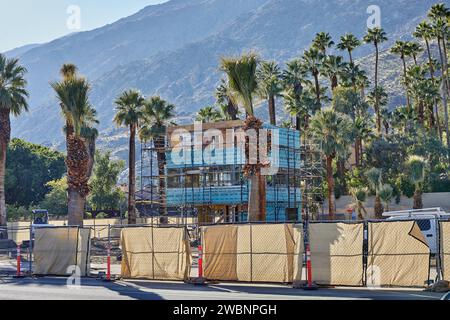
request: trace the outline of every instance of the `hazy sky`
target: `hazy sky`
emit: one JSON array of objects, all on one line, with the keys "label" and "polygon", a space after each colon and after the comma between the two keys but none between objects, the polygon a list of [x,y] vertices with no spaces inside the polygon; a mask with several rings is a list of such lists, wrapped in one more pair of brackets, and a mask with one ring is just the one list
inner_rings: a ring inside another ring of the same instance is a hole
[{"label": "hazy sky", "polygon": [[[168,0],[0,0],[0,30],[2,30],[2,35],[0,41],[0,53],[26,44],[47,42],[56,38],[73,32],[89,30],[115,21],[123,17],[133,14],[148,5],[165,2]],[[69,29],[67,25],[68,20],[73,22],[77,20],[70,19],[76,11],[67,12],[70,6],[77,6],[80,10],[80,24],[81,30]]]}]

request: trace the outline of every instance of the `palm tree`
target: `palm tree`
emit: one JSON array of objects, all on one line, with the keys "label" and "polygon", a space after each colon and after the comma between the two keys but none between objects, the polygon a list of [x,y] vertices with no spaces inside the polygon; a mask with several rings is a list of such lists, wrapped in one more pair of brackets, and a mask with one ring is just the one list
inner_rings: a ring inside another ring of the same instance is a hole
[{"label": "palm tree", "polygon": [[365,208],[364,204],[366,200],[368,191],[367,188],[350,188],[350,194],[352,195],[353,201],[358,213],[358,220],[362,221],[366,216],[367,218],[367,212]]},{"label": "palm tree", "polygon": [[[234,94],[241,102],[247,113],[247,118],[244,124],[244,130],[254,130],[259,137],[259,131],[262,126],[262,122],[254,116],[253,101],[254,96],[258,88],[257,77],[256,73],[259,61],[255,54],[246,54],[236,58],[221,58],[221,70],[227,74],[229,85]],[[246,175],[250,181],[250,187],[248,205],[248,217],[249,221],[266,221],[266,179],[261,174],[261,169],[259,164],[247,164],[244,169]],[[257,153],[259,153],[259,145],[256,146]],[[258,157],[258,155],[251,155]]]},{"label": "palm tree", "polygon": [[257,71],[257,80],[259,84],[259,93],[261,98],[267,99],[269,108],[269,117],[271,125],[276,125],[276,112],[275,101],[276,97],[280,95],[282,91],[281,82],[281,73],[279,68],[275,61],[269,61],[271,62],[262,61]]},{"label": "palm tree", "polygon": [[[27,71],[23,66],[19,65],[18,59],[7,59],[4,55],[0,54],[0,227],[5,227],[7,224],[7,219],[5,191],[6,157],[7,150],[11,137],[11,130],[10,115],[18,116],[23,112],[28,110],[27,98],[29,93],[26,90],[27,81],[25,79],[25,75]],[[0,231],[0,239],[7,238],[7,231]]]},{"label": "palm tree", "polygon": [[383,207],[381,200],[380,193],[380,192],[382,185],[382,173],[380,169],[376,168],[372,168],[366,172],[366,177],[368,181],[370,187],[373,192],[375,192],[374,214],[377,219],[382,219]]},{"label": "palm tree", "polygon": [[147,141],[152,140],[157,153],[159,196],[161,202],[160,207],[161,223],[167,223],[167,209],[165,187],[166,145],[167,126],[175,125],[173,119],[175,116],[175,106],[169,103],[158,96],[153,96],[145,101],[144,105],[142,125],[139,134],[141,141]]},{"label": "palm tree", "polygon": [[353,66],[353,59],[352,54],[353,50],[360,46],[361,42],[357,37],[350,33],[346,33],[345,35],[341,36],[340,41],[337,45],[337,49],[344,51],[346,50],[348,53],[349,57],[349,61]]},{"label": "palm tree", "polygon": [[[403,76],[406,87],[408,87],[407,75],[406,56],[409,55],[409,46],[407,42],[403,41],[396,41],[395,45],[391,48],[391,52],[398,55],[402,61],[403,65]],[[410,108],[411,106],[410,99],[407,88],[405,91],[406,93],[407,107]]]},{"label": "palm tree", "polygon": [[385,211],[389,211],[389,206],[392,200],[393,196],[393,190],[392,186],[388,184],[383,184],[385,185],[382,185],[379,191],[379,195],[381,200],[384,204],[384,209]]},{"label": "palm tree", "polygon": [[[428,23],[424,21],[420,23],[417,27],[415,33],[414,31],[414,36],[419,39],[421,39],[425,42],[427,50],[429,68],[430,76],[433,83],[435,83],[434,72],[434,67],[433,60],[430,47],[430,42],[433,38],[433,30],[432,26]],[[430,123],[436,123],[439,134],[440,140],[442,143],[442,131],[440,123],[439,114],[439,110],[437,100],[437,98],[434,98],[434,107],[433,111],[430,116],[432,120],[431,119]]]},{"label": "palm tree", "polygon": [[344,76],[344,72],[346,71],[346,65],[343,61],[343,58],[340,56],[329,55],[324,59],[323,64],[321,69],[323,74],[330,79],[330,84],[332,92],[333,92],[335,88],[339,85],[339,79]]},{"label": "palm tree", "polygon": [[313,41],[313,47],[314,47],[320,51],[325,57],[326,55],[326,50],[331,47],[335,44],[332,40],[332,38],[329,33],[321,32],[317,33]]},{"label": "palm tree", "polygon": [[[307,71],[298,58],[287,63],[286,68],[282,73],[281,77],[285,91],[285,100],[287,95],[291,97],[290,101],[296,106],[297,112],[293,112],[293,114],[296,118],[296,129],[300,130],[301,126],[301,122],[304,120],[307,126],[309,119],[307,113],[304,113],[305,118],[306,119],[301,119],[300,113],[300,109],[304,107],[299,105],[301,102],[301,97],[304,91],[304,83],[309,81],[306,80],[307,75]],[[285,102],[286,105],[286,99]]]},{"label": "palm tree", "polygon": [[305,69],[313,76],[314,80],[315,91],[316,97],[316,104],[321,107],[321,94],[322,96],[319,80],[320,71],[325,57],[317,48],[311,47],[310,49],[304,52],[302,59],[302,63]]},{"label": "palm tree", "polygon": [[[367,33],[364,37],[364,42],[373,44],[375,48],[375,71],[374,84],[375,88],[373,92],[378,93],[378,77],[379,55],[379,45],[384,42],[388,40],[385,31],[381,28],[376,27],[371,29],[368,29]],[[379,98],[377,94],[375,97],[375,102],[374,107],[376,115],[377,122],[377,133],[381,135],[381,112],[379,104]]]},{"label": "palm tree", "polygon": [[136,214],[135,202],[136,180],[135,170],[136,162],[136,134],[139,127],[139,124],[143,117],[144,98],[139,91],[133,89],[125,91],[115,100],[116,110],[114,121],[117,126],[124,126],[128,128],[130,136],[129,139],[129,157],[128,161],[129,166],[128,183],[128,224],[136,224],[137,217]]},{"label": "palm tree", "polygon": [[204,123],[215,122],[220,121],[222,117],[219,111],[214,108],[214,106],[207,106],[201,109],[200,109],[196,116],[195,121],[196,121]]},{"label": "palm tree", "polygon": [[413,57],[414,64],[417,65],[418,65],[417,57],[422,51],[423,53],[423,48],[416,42],[409,41],[405,44],[407,44],[407,51],[406,49],[407,56]]},{"label": "palm tree", "polygon": [[422,193],[423,187],[423,183],[425,179],[425,172],[427,161],[422,157],[413,155],[408,158],[406,165],[409,172],[409,179],[415,186],[414,198],[414,202],[413,209],[423,209]]},{"label": "palm tree", "polygon": [[59,101],[63,116],[66,123],[64,129],[66,135],[67,155],[66,163],[67,165],[68,187],[68,221],[69,225],[73,225],[82,226],[86,199],[90,191],[88,183],[92,172],[95,149],[95,140],[98,134],[97,130],[93,127],[99,122],[96,119],[96,113],[89,101],[89,96],[90,86],[87,80],[78,76],[76,72],[77,68],[71,64],[64,64],[61,69],[62,80],[51,84]]},{"label": "palm tree", "polygon": [[221,79],[220,85],[216,88],[216,92],[215,93],[218,105],[225,105],[226,107],[226,112],[231,120],[237,120],[239,111],[233,100],[232,93],[231,93],[228,85],[225,79]]},{"label": "palm tree", "polygon": [[[429,16],[433,21],[433,33],[437,40],[440,62],[441,60],[442,72],[442,88],[443,88],[441,97],[442,101],[442,107],[444,111],[444,122],[447,144],[447,149],[450,150],[450,133],[449,127],[448,102],[449,91],[450,87],[448,79],[448,69],[446,47],[445,43],[449,33],[447,25],[444,19],[448,14],[448,10],[444,7],[440,5],[434,5],[431,9]],[[450,151],[449,152],[449,162],[450,160]]]},{"label": "palm tree", "polygon": [[349,146],[351,142],[352,126],[352,122],[349,117],[341,113],[337,112],[331,108],[327,108],[319,111],[311,118],[310,131],[313,137],[322,142],[322,151],[326,159],[326,175],[327,179],[329,220],[334,220],[335,211],[333,165],[333,161],[338,157],[347,154]]}]

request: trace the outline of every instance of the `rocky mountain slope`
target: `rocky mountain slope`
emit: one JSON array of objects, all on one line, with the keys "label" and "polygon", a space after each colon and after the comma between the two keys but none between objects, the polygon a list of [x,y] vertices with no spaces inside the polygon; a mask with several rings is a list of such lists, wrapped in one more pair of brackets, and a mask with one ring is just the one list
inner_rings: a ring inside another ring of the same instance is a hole
[{"label": "rocky mountain slope", "polygon": [[[63,62],[77,63],[81,72],[88,77],[92,84],[92,102],[97,108],[101,124],[100,147],[115,149],[117,155],[123,156],[126,137],[123,130],[115,129],[111,121],[114,113],[113,99],[123,90],[131,87],[140,89],[145,95],[158,94],[176,104],[180,121],[188,121],[199,108],[214,102],[213,92],[221,76],[217,66],[221,56],[239,54],[245,51],[256,51],[265,59],[275,59],[281,63],[298,56],[308,47],[315,34],[320,31],[329,31],[336,41],[344,32],[352,32],[361,38],[366,29],[367,7],[374,4],[381,8],[382,24],[390,39],[381,49],[386,49],[397,39],[407,39],[435,0],[216,0],[173,0],[164,4],[147,7],[134,15],[92,31],[73,34],[30,49],[17,49],[8,55],[17,55],[29,70],[29,87],[31,94],[31,112],[14,121],[14,135],[38,143],[58,145],[63,141],[59,109],[48,84],[58,78],[58,69]],[[401,102],[399,95],[401,88],[395,78],[400,71],[400,63],[387,53],[383,53],[381,79],[390,92],[394,94],[393,103]],[[355,51],[355,55],[370,73],[373,68],[372,46],[365,45]]]}]

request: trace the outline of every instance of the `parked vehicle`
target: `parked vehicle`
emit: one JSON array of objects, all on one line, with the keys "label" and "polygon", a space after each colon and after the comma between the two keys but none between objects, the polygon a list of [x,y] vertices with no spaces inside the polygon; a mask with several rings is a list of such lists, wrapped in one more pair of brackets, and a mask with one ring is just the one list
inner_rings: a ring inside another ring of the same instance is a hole
[{"label": "parked vehicle", "polygon": [[450,213],[447,213],[440,208],[426,208],[424,209],[417,209],[397,211],[392,211],[383,213],[383,217],[388,217],[387,220],[401,221],[410,220],[416,220],[422,232],[428,243],[430,250],[432,254],[437,254],[438,243],[437,224],[439,219],[450,219]]}]

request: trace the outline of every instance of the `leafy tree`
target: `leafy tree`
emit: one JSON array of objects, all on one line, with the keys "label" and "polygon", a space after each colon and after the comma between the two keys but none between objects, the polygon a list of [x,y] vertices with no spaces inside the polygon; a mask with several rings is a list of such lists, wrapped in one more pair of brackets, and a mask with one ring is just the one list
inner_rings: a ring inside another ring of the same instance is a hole
[{"label": "leafy tree", "polygon": [[[5,193],[5,186],[6,164],[7,150],[11,137],[11,128],[10,115],[18,116],[25,111],[28,111],[28,102],[27,104],[28,93],[26,90],[27,81],[25,79],[25,75],[27,71],[24,67],[20,65],[18,59],[8,59],[2,54],[0,54],[0,227],[6,226],[7,222],[6,202]],[[0,232],[0,239],[8,236],[5,232]]]},{"label": "leafy tree", "polygon": [[45,196],[50,190],[46,184],[50,181],[61,178],[66,171],[64,155],[59,152],[50,149],[46,147],[29,143],[19,139],[13,139],[8,148],[8,157],[6,167],[6,186],[5,184],[7,204],[18,206],[28,207],[33,204],[36,204],[43,200]]},{"label": "leafy tree", "polygon": [[116,107],[116,113],[114,120],[117,126],[124,126],[128,128],[130,136],[129,141],[129,160],[128,158],[129,169],[128,178],[129,176],[128,189],[128,224],[136,224],[135,192],[136,184],[135,168],[136,162],[136,136],[139,124],[143,117],[143,111],[145,99],[137,90],[127,90],[120,95],[115,101]]},{"label": "leafy tree", "polygon": [[120,173],[124,170],[125,164],[123,161],[115,161],[111,160],[111,153],[109,152],[103,153],[97,152],[95,159],[94,174],[90,182],[91,192],[90,196],[88,200],[91,208],[97,211],[106,210],[116,210],[120,209],[120,203],[125,197],[122,191],[117,186]]},{"label": "leafy tree", "polygon": [[39,208],[48,210],[50,215],[59,216],[66,216],[68,211],[67,203],[68,203],[67,189],[68,187],[67,181],[67,177],[63,177],[63,178],[55,180],[49,181],[45,186],[51,190],[45,195],[45,198],[38,204]]}]

